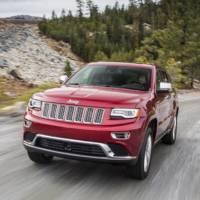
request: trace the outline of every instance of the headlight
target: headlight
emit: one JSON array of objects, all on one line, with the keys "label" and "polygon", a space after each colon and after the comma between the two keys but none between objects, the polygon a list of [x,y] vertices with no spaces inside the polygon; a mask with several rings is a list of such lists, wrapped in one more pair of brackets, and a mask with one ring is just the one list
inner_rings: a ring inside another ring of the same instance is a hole
[{"label": "headlight", "polygon": [[112,109],[111,113],[111,117],[121,118],[130,119],[135,118],[139,116],[140,110],[138,109],[123,109],[119,108],[121,109]]},{"label": "headlight", "polygon": [[29,104],[28,103],[29,108],[36,109],[36,110],[40,110],[42,105],[42,102],[38,100],[32,99],[30,99]]}]

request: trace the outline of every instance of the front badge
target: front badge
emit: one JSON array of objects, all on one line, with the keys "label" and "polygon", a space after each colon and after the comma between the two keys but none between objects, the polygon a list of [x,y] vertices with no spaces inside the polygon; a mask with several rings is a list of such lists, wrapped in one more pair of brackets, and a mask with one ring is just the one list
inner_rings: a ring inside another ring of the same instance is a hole
[{"label": "front badge", "polygon": [[78,105],[80,103],[78,102],[80,101],[76,100],[69,99],[67,102],[67,104],[71,104]]}]

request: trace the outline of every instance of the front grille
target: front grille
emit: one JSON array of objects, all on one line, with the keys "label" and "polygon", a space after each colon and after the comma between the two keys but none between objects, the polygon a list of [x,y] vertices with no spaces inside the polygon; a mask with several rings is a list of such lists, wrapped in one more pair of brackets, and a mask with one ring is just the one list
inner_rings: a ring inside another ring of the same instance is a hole
[{"label": "front grille", "polygon": [[42,117],[49,119],[61,120],[64,121],[80,123],[97,124],[101,124],[103,120],[104,113],[104,109],[100,108],[85,107],[79,106],[64,105],[60,104],[48,103],[45,102],[43,105],[42,112]]},{"label": "front grille", "polygon": [[74,154],[84,155],[91,156],[105,157],[105,154],[101,147],[97,145],[84,144],[80,143],[56,140],[54,139],[41,138],[37,138],[35,146],[51,150],[63,152]]}]

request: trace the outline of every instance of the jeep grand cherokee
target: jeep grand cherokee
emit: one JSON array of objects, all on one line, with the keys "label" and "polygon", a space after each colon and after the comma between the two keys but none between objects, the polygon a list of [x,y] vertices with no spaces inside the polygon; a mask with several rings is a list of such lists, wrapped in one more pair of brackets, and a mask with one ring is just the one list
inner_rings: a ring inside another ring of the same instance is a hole
[{"label": "jeep grand cherokee", "polygon": [[124,63],[99,62],[89,64],[76,73],[68,80],[62,77],[63,85],[62,87],[45,91],[41,93],[34,94],[30,100],[25,114],[24,131],[24,145],[27,150],[29,158],[36,163],[49,163],[54,156],[71,159],[97,161],[115,163],[123,163],[131,177],[142,179],[146,178],[149,172],[151,161],[153,146],[160,140],[167,144],[174,144],[176,139],[177,126],[178,106],[176,92],[172,87],[171,80],[166,71],[153,65]]}]

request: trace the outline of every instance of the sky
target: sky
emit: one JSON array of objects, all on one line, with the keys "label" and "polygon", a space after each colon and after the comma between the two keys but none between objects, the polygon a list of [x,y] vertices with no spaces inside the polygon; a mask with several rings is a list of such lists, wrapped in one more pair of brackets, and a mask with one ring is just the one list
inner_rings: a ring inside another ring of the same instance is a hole
[{"label": "sky", "polygon": [[[17,15],[22,15],[20,14],[26,15],[41,16],[46,15],[46,17],[50,17],[51,15],[52,10],[55,10],[57,14],[60,14],[62,9],[71,10],[72,10],[74,14],[76,10],[76,1],[74,0],[0,0],[0,17],[7,17]],[[115,0],[92,0],[100,7],[98,8],[102,9],[107,5],[112,5],[117,1]],[[124,4],[127,5],[129,1],[130,0],[119,0],[120,4]]]}]

